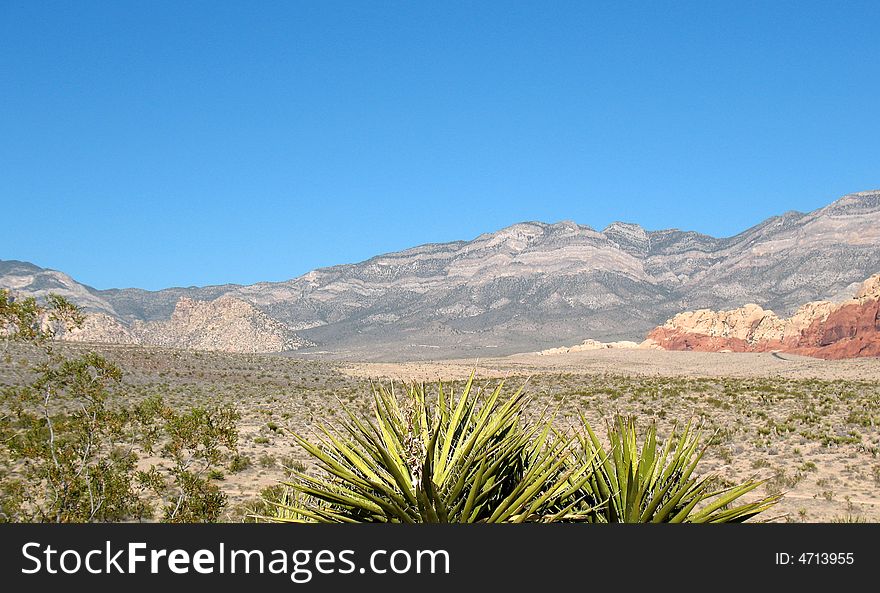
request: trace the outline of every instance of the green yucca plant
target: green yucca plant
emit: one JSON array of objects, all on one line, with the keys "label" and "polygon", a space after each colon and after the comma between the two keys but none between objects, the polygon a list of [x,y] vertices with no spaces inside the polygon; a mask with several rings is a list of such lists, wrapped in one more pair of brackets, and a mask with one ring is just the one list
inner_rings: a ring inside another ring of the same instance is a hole
[{"label": "green yucca plant", "polygon": [[709,523],[742,522],[766,510],[778,502],[780,496],[776,495],[731,507],[736,500],[760,486],[762,482],[751,480],[731,487],[715,488],[711,475],[696,477],[695,470],[709,445],[700,446],[702,434],[689,423],[680,434],[671,436],[663,445],[658,443],[655,426],[650,426],[639,451],[635,421],[618,416],[608,427],[610,449],[607,453],[587,421],[583,418],[584,433],[578,436],[582,447],[575,457],[592,466],[586,489],[589,493],[585,500],[607,501],[599,511],[600,519],[609,523]]},{"label": "green yucca plant", "polygon": [[402,400],[381,385],[374,387],[374,421],[362,421],[349,412],[339,435],[322,426],[319,441],[314,443],[299,435],[293,437],[317,460],[319,475],[293,472],[287,486],[293,493],[284,500],[274,502],[274,512],[258,519],[292,522],[338,522],[467,523],[594,521],[596,511],[583,500],[592,460],[588,454],[573,462],[570,440],[555,434],[549,422],[527,423],[522,414],[527,399],[521,390],[502,402],[503,381],[491,393],[475,388],[472,375],[457,398],[440,384],[435,399],[427,396],[424,386],[411,385]]}]

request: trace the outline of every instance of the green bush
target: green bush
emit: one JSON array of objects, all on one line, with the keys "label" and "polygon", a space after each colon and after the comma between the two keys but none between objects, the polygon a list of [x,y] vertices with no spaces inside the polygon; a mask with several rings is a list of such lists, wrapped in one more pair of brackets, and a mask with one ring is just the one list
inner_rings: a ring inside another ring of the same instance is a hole
[{"label": "green bush", "polygon": [[436,402],[428,403],[424,386],[412,385],[402,402],[380,385],[374,391],[375,422],[362,421],[350,412],[343,426],[344,436],[337,436],[324,426],[319,443],[313,443],[298,435],[293,437],[313,456],[322,473],[315,476],[293,470],[287,500],[277,501],[264,519],[282,521],[436,523],[587,521],[594,513],[571,496],[586,482],[587,463],[573,467],[570,452],[571,441],[557,436],[548,423],[527,423],[522,415],[527,399],[521,391],[502,402],[502,384],[489,393],[473,388],[473,376],[457,399],[440,385]]},{"label": "green bush", "polygon": [[583,420],[584,431],[578,436],[582,447],[576,457],[590,460],[591,470],[588,486],[582,491],[586,500],[607,501],[601,507],[601,520],[610,523],[687,522],[704,523],[742,522],[764,511],[778,502],[779,496],[775,495],[737,506],[730,505],[764,483],[750,480],[738,485],[716,488],[712,476],[697,477],[694,472],[709,445],[701,446],[701,434],[688,424],[678,436],[671,436],[664,444],[658,443],[655,425],[648,428],[640,450],[635,420],[618,416],[608,427],[609,448],[606,452],[589,423]]},{"label": "green bush", "polygon": [[778,502],[778,495],[737,506],[731,504],[762,484],[754,481],[730,487],[713,488],[712,476],[695,477],[695,470],[706,449],[699,445],[701,436],[688,425],[682,433],[660,445],[652,425],[639,449],[634,421],[618,418],[609,428],[610,450],[604,449],[589,424],[584,421],[582,432],[572,439],[556,431],[547,417],[529,423],[523,415],[527,399],[521,390],[506,399],[501,398],[503,383],[490,393],[473,388],[473,375],[457,399],[439,384],[435,402],[429,400],[423,385],[411,385],[401,400],[382,386],[374,387],[374,421],[365,421],[348,412],[339,435],[322,425],[316,443],[294,433],[294,437],[313,458],[320,472],[314,476],[296,470],[255,519],[284,522],[400,522],[404,523],[547,522],[732,522],[748,520]]},{"label": "green bush", "polygon": [[[0,336],[38,350],[41,363],[24,367],[33,378],[22,384],[0,388],[0,522],[98,522],[153,519],[157,500],[162,509],[162,520],[178,522],[217,521],[227,499],[211,481],[219,477],[217,466],[224,453],[236,451],[238,413],[231,408],[194,408],[181,413],[165,405],[161,397],[153,397],[135,406],[126,407],[121,368],[94,352],[70,358],[55,352],[52,341],[56,330],[82,326],[83,312],[59,296],[49,295],[44,305],[31,298],[15,299],[6,291],[0,290]],[[143,458],[154,455],[161,457],[164,462],[139,472],[137,468]]]},{"label": "green bush", "polygon": [[229,471],[233,473],[238,473],[247,469],[252,465],[251,459],[246,455],[241,454],[237,454],[232,457],[229,466]]}]

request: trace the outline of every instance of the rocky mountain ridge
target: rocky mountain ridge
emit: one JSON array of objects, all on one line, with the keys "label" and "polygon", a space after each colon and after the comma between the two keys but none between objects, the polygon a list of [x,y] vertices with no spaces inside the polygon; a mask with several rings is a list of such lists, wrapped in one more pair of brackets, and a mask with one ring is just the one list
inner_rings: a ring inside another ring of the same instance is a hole
[{"label": "rocky mountain ridge", "polygon": [[251,353],[264,352],[281,352],[295,350],[312,344],[301,338],[281,323],[271,318],[244,301],[225,295],[213,301],[198,301],[184,297],[179,299],[170,318],[166,320],[136,321],[126,325],[116,319],[100,313],[88,313],[84,326],[61,335],[61,339],[73,341],[148,345],[197,350]]},{"label": "rocky mountain ridge", "polygon": [[[790,212],[769,219],[730,238],[717,238],[691,231],[669,230],[650,231],[631,223],[614,222],[601,231],[569,221],[554,223],[524,222],[465,241],[424,245],[359,262],[319,269],[285,282],[181,288],[152,291],[137,289],[98,290],[76,283],[69,276],[20,262],[0,262],[0,284],[26,294],[46,293],[49,283],[57,293],[59,285],[88,310],[106,315],[131,332],[143,324],[170,321],[181,298],[208,303],[225,296],[240,300],[316,347],[312,349],[341,357],[414,359],[534,351],[589,337],[605,341],[636,340],[680,311],[699,309],[731,309],[750,302],[788,317],[804,302],[845,298],[856,284],[880,268],[880,190],[847,195],[828,206],[809,213]],[[110,324],[104,330],[120,335]],[[162,324],[149,327],[164,332]]]}]

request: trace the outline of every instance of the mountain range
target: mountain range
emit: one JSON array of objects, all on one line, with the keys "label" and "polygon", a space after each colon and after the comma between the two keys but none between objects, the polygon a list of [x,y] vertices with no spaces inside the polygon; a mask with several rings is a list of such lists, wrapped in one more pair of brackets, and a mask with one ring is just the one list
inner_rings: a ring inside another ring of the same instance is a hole
[{"label": "mountain range", "polygon": [[0,261],[0,287],[39,297],[51,291],[66,296],[94,314],[85,329],[69,338],[239,351],[291,351],[366,359],[387,358],[403,359],[498,355],[535,350],[589,339],[641,341],[649,331],[683,310],[730,309],[752,302],[786,317],[807,301],[851,299],[861,281],[880,270],[880,190],[848,194],[827,206],[808,213],[791,211],[768,219],[732,237],[721,238],[675,229],[649,231],[634,223],[615,222],[601,231],[571,222],[524,222],[465,241],[424,245],[351,264],[322,268],[285,282],[145,290],[134,288],[100,290],[81,284],[65,273],[14,260]]}]

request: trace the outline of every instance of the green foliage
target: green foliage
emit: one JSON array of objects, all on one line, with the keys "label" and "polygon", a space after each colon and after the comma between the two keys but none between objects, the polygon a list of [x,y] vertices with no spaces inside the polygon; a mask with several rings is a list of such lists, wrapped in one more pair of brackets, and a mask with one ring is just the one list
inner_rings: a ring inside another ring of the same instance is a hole
[{"label": "green foliage", "polygon": [[[110,408],[107,402],[114,397],[121,381],[121,370],[101,356],[91,353],[72,359],[56,356],[47,345],[45,360],[33,369],[35,379],[26,385],[6,387],[0,393],[0,401],[6,414],[0,423],[0,435],[7,459],[13,466],[4,472],[0,486],[3,492],[2,521],[70,522],[111,521],[149,516],[149,509],[139,498],[132,477],[137,460],[127,411]],[[9,338],[40,345],[52,336],[44,323],[44,319],[82,324],[82,313],[63,298],[50,295],[48,309],[30,298],[16,301],[5,292],[0,295],[0,320]]]},{"label": "green foliage", "polygon": [[502,383],[491,393],[473,390],[473,376],[458,399],[447,396],[441,383],[435,402],[429,403],[423,386],[411,386],[402,400],[381,386],[374,388],[374,422],[362,421],[349,412],[341,436],[322,426],[318,443],[293,435],[321,468],[317,476],[294,470],[284,489],[256,519],[286,522],[612,522],[735,522],[747,520],[777,503],[778,495],[737,506],[730,505],[762,483],[750,481],[740,485],[714,488],[712,476],[695,477],[695,470],[706,449],[700,446],[700,435],[688,425],[682,433],[660,445],[653,425],[647,432],[640,450],[634,421],[618,418],[608,431],[610,447],[607,453],[587,421],[574,441],[556,432],[546,417],[530,424],[523,416],[526,399],[521,390],[502,401]]},{"label": "green foliage", "polygon": [[295,438],[316,460],[323,473],[315,476],[293,470],[288,500],[276,502],[274,511],[268,519],[280,521],[438,523],[586,521],[592,519],[592,509],[586,508],[573,496],[585,483],[588,464],[571,464],[570,440],[558,437],[547,422],[528,424],[522,416],[527,399],[521,390],[502,402],[502,383],[492,393],[473,388],[473,375],[458,398],[439,385],[436,401],[430,404],[423,386],[411,385],[402,402],[382,386],[374,388],[374,422],[364,422],[349,412],[343,427],[346,436],[337,436],[325,427],[320,427],[323,437],[317,445],[296,434]]},{"label": "green foliage", "polygon": [[298,514],[294,509],[294,504],[299,502],[295,499],[300,496],[291,489],[283,484],[279,483],[262,489],[259,498],[245,505],[241,510],[243,522],[264,522],[270,515],[274,521],[293,522],[311,522],[311,518]]},{"label": "green foliage", "polygon": [[[549,418],[528,419],[524,411],[529,400],[521,391],[502,397],[502,384],[490,392],[475,388],[472,377],[457,397],[441,385],[430,395],[423,386],[412,386],[399,396],[379,385],[373,391],[374,419],[365,421],[347,409],[337,431],[321,426],[317,442],[293,435],[315,462],[310,466],[282,457],[281,466],[290,466],[287,482],[263,493],[265,500],[252,510],[252,517],[280,521],[313,522],[719,522],[747,520],[778,502],[778,495],[740,504],[761,482],[722,487],[712,476],[698,477],[695,470],[708,445],[730,441],[730,434],[717,433],[702,447],[699,433],[690,426],[661,444],[652,425],[639,446],[634,421],[618,418],[609,427],[606,449],[586,422],[574,437],[555,431]],[[8,291],[0,291],[0,336],[5,337],[7,361],[10,341],[21,342],[40,354],[39,362],[21,366],[22,384],[0,389],[0,521],[110,521],[156,519],[174,522],[218,521],[228,500],[219,487],[224,459],[232,473],[246,469],[252,460],[237,453],[237,413],[233,407],[180,409],[143,390],[131,401],[118,366],[93,352],[66,358],[52,349],[55,332],[83,324],[82,311],[60,297],[13,299]],[[665,399],[686,387],[669,378],[663,385],[635,383],[641,391],[632,391],[613,377],[596,386],[620,402]],[[829,432],[807,416],[775,421],[759,410],[769,435],[808,430]],[[724,400],[706,402],[712,407],[736,406],[736,383],[724,383]],[[269,420],[263,435],[252,438],[255,444],[267,444],[285,429]],[[602,414],[587,385],[578,383],[575,398]],[[775,401],[788,396],[785,391],[752,384],[752,390]],[[261,466],[276,466],[276,458],[266,453],[256,459]],[[875,409],[868,407],[850,423],[869,426],[861,420]],[[360,403],[351,393],[342,396],[359,408]],[[148,455],[155,461],[144,468]]]},{"label": "green foliage", "polygon": [[33,297],[15,298],[8,289],[0,289],[0,334],[6,338],[7,342],[11,340],[42,344],[55,336],[57,330],[62,328],[69,330],[82,326],[85,318],[80,308],[59,295],[49,294],[44,305],[40,303]]},{"label": "green foliage", "polygon": [[45,311],[44,307],[39,306],[35,298],[31,297],[16,300],[7,289],[0,289],[0,329],[7,340],[14,339],[24,341],[35,341],[45,339],[46,335],[41,329],[40,318]]},{"label": "green foliage", "polygon": [[609,523],[687,522],[703,523],[742,522],[769,508],[780,500],[778,495],[735,506],[730,505],[762,484],[751,480],[742,484],[716,489],[711,476],[696,477],[695,470],[707,448],[700,446],[701,434],[688,424],[681,433],[666,440],[665,444],[658,443],[655,426],[649,428],[639,450],[635,421],[618,416],[608,427],[609,452],[605,450],[588,422],[583,419],[584,431],[579,437],[581,445],[579,457],[590,460],[592,472],[585,492],[588,499],[608,501],[602,508],[601,519]]},{"label": "green foliage", "polygon": [[242,454],[233,455],[228,468],[231,473],[238,473],[245,470],[249,468],[252,464],[250,457]]},{"label": "green foliage", "polygon": [[[156,442],[161,439],[160,454],[171,463],[161,466],[154,466],[137,474],[139,483],[152,491],[164,501],[163,521],[176,523],[213,522],[218,520],[227,500],[226,496],[213,481],[221,479],[223,474],[218,468],[225,453],[237,454],[237,422],[241,415],[230,406],[209,409],[197,407],[181,413],[166,405],[157,397],[148,400],[139,407],[141,417],[149,420],[149,438],[144,441],[144,451],[149,454],[156,453]],[[158,433],[156,426],[162,428]]]},{"label": "green foliage", "polygon": [[[68,329],[82,325],[84,317],[78,308],[61,297],[49,294],[45,306],[32,298],[14,300],[7,291],[0,291],[0,328],[7,341],[21,341],[43,350],[42,361],[28,369],[31,379],[21,384],[0,389],[0,520],[4,522],[73,522],[116,521],[151,518],[154,514],[153,501],[145,497],[150,492],[159,493],[165,503],[163,518],[168,521],[216,521],[227,499],[210,480],[225,451],[235,451],[238,414],[230,408],[194,408],[187,412],[175,412],[157,396],[131,408],[121,405],[122,371],[117,365],[92,352],[71,359],[55,353],[50,342],[59,323]],[[159,454],[164,460],[146,471],[136,470],[142,455]]]}]

